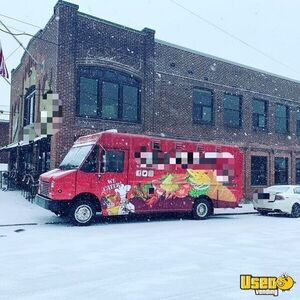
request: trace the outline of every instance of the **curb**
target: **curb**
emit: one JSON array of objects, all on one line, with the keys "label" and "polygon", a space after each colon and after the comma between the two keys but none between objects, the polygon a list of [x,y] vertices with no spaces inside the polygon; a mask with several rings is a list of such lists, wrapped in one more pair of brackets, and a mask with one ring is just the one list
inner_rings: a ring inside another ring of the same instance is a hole
[{"label": "curb", "polygon": [[0,224],[0,227],[4,227],[15,226],[27,226],[38,225],[38,223],[22,223],[18,224]]}]

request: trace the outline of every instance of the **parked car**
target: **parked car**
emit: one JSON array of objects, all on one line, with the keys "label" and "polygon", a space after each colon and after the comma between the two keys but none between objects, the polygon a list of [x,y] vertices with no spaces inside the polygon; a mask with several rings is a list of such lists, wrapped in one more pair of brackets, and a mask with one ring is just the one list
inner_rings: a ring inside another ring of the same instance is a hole
[{"label": "parked car", "polygon": [[273,212],[284,213],[296,218],[300,217],[300,185],[275,185],[264,189],[262,193],[255,193],[253,197],[253,203],[254,207],[259,213],[266,216],[269,212]]}]

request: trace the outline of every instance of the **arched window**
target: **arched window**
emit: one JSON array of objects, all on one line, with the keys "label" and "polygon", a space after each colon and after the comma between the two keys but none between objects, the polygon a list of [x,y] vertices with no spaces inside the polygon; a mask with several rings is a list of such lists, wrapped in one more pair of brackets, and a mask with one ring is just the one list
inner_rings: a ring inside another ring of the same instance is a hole
[{"label": "arched window", "polygon": [[131,122],[140,122],[140,82],[134,77],[128,74],[108,69],[101,69],[93,67],[81,67],[78,72],[79,83],[78,86],[78,104],[77,115],[87,117]]}]

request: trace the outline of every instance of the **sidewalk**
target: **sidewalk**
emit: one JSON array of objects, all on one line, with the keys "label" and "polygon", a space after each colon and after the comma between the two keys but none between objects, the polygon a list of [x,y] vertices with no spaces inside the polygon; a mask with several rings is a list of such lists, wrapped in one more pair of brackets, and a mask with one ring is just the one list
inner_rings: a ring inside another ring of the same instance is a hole
[{"label": "sidewalk", "polygon": [[238,207],[234,209],[229,208],[223,209],[225,208],[216,208],[215,207],[214,212],[216,215],[221,214],[250,214],[257,213],[256,209],[255,211],[252,203],[243,203],[245,204],[240,204],[241,207]]},{"label": "sidewalk", "polygon": [[56,220],[57,222],[57,217],[51,212],[41,208],[28,201],[22,196],[20,191],[0,191],[0,226],[2,225],[36,223],[41,223],[50,222]]},{"label": "sidewalk", "polygon": [[[36,205],[28,201],[22,196],[20,191],[0,191],[0,226],[6,225],[21,224],[42,224],[52,222],[57,222],[60,220],[55,214]],[[229,209],[216,208],[214,211],[215,215],[232,214],[242,214],[257,213],[254,209],[252,204],[242,204],[240,209],[239,207],[234,209],[228,208]]]}]

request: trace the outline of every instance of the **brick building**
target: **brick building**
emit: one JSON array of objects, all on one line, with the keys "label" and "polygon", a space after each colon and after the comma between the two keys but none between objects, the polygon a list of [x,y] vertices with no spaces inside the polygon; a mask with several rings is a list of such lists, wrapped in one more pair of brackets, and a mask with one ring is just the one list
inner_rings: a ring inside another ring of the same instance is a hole
[{"label": "brick building", "polygon": [[[245,195],[249,196],[254,189],[273,184],[300,183],[300,98],[300,83],[295,81],[257,70],[155,39],[155,31],[147,28],[140,31],[129,28],[79,12],[77,5],[59,0],[54,9],[54,14],[45,27],[32,38],[27,47],[37,63],[25,52],[18,67],[12,71],[10,142],[9,148],[11,165],[20,167],[21,161],[25,161],[24,169],[29,168],[37,174],[58,165],[76,138],[82,135],[113,128],[121,132],[141,133],[183,138],[216,143],[237,144],[245,154]],[[35,125],[40,123],[41,99],[47,94],[56,93],[62,101],[63,122],[59,132],[46,139],[39,136],[35,131]],[[26,139],[24,134],[30,130],[34,135]]]},{"label": "brick building", "polygon": [[[0,148],[8,144],[9,142],[9,122],[8,120],[0,119]],[[0,152],[0,164],[7,164],[8,162],[8,153],[2,152]]]}]

